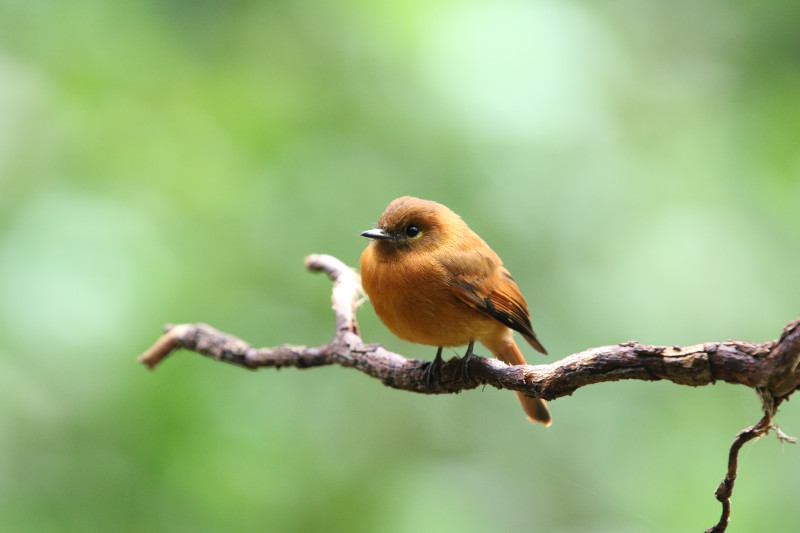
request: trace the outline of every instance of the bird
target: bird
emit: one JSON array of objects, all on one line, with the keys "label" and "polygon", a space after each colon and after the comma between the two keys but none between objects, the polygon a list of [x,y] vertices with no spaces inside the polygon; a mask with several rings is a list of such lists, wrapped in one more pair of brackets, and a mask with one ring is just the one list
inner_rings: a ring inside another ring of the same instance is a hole
[{"label": "bird", "polygon": [[[441,354],[444,347],[468,346],[465,358],[470,358],[475,341],[480,342],[498,359],[510,365],[525,364],[525,359],[513,336],[515,330],[537,351],[546,355],[547,351],[534,333],[527,304],[516,283],[498,255],[454,212],[440,203],[404,195],[392,201],[385,210],[375,227],[360,234],[371,239],[360,258],[360,272],[363,288],[378,317],[393,334],[406,341],[438,347],[436,357],[430,367],[441,363]],[[550,426],[551,417],[545,401],[516,392],[528,420]]]}]

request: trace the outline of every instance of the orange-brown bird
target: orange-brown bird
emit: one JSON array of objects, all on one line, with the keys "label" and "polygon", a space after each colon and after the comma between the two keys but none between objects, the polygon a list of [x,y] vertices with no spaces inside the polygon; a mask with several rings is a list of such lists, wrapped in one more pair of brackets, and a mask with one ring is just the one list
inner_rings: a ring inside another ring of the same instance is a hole
[{"label": "orange-brown bird", "polygon": [[[361,274],[363,287],[381,321],[400,339],[439,347],[433,366],[441,362],[442,347],[469,345],[466,356],[471,355],[474,342],[479,341],[497,358],[511,365],[525,364],[525,360],[513,337],[513,331],[518,331],[532,347],[543,354],[547,353],[536,337],[531,325],[527,304],[515,282],[497,254],[456,214],[445,206],[435,202],[404,196],[391,202],[381,217],[376,227],[360,234],[372,240],[361,256]],[[532,421],[550,425],[551,419],[545,401],[516,392],[527,416]]]}]

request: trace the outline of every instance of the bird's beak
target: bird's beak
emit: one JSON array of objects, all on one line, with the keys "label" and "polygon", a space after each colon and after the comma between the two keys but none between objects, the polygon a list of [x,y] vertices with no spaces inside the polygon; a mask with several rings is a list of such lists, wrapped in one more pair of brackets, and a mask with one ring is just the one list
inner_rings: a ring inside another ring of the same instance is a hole
[{"label": "bird's beak", "polygon": [[386,240],[392,240],[395,238],[390,234],[380,228],[376,228],[374,229],[368,230],[361,233],[360,235],[371,239]]}]

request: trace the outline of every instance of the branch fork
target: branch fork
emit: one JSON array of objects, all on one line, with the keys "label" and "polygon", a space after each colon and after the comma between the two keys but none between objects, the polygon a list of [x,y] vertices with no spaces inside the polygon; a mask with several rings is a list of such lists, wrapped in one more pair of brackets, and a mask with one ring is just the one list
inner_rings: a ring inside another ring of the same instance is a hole
[{"label": "branch fork", "polygon": [[778,406],[800,387],[800,317],[786,325],[779,339],[763,343],[753,343],[734,340],[704,343],[691,346],[652,346],[633,341],[588,349],[547,365],[527,365],[509,366],[498,360],[475,356],[464,362],[455,358],[443,363],[437,373],[438,379],[431,379],[426,370],[431,362],[407,358],[389,351],[377,344],[365,344],[361,339],[355,311],[364,298],[358,273],[331,255],[311,255],[306,258],[305,265],[311,272],[325,272],[333,283],[332,301],[336,324],[335,337],[327,344],[316,347],[286,344],[273,347],[256,348],[242,340],[202,323],[194,324],[165,325],[165,332],[138,360],[152,370],[177,349],[186,349],[214,359],[248,369],[289,367],[304,368],[332,365],[355,368],[391,387],[424,394],[455,393],[485,385],[522,392],[530,396],[551,400],[571,394],[579,388],[596,383],[632,379],[649,381],[666,380],[682,385],[701,386],[721,381],[744,385],[756,390],[762,401],[764,415],[760,421],[737,435],[729,451],[728,472],[714,494],[723,506],[721,520],[706,533],[720,533],[726,530],[730,517],[730,499],[737,472],[739,451],[746,442],[763,436],[772,430],[785,442],[795,442],[772,423]]}]

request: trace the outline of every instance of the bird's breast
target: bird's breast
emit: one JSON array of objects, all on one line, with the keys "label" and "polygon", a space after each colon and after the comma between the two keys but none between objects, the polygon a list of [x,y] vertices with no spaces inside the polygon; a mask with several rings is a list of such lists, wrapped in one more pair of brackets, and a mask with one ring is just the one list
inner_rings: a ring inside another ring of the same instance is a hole
[{"label": "bird's breast", "polygon": [[479,340],[493,332],[500,325],[488,316],[472,308],[459,299],[450,289],[449,275],[434,257],[410,254],[403,259],[389,262],[377,260],[369,246],[362,256],[361,267],[362,284],[379,318],[395,335],[407,341],[435,346],[460,346],[475,340]]}]

